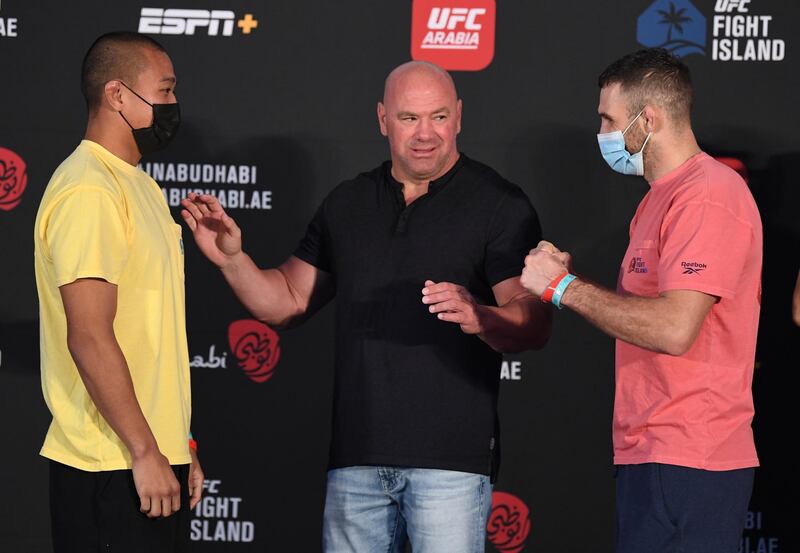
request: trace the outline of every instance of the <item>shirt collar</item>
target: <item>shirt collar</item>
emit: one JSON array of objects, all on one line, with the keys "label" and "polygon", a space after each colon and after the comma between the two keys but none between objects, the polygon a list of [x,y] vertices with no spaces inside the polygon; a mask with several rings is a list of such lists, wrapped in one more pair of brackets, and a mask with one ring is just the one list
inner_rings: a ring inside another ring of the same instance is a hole
[{"label": "shirt collar", "polygon": [[[428,193],[432,192],[441,188],[451,180],[464,164],[466,157],[464,154],[459,152],[459,156],[452,168],[451,168],[442,176],[434,180],[430,181],[429,186]],[[387,182],[396,186],[398,190],[402,191],[403,184],[395,179],[391,173],[392,163],[390,160],[384,163],[384,171],[386,182]]]}]

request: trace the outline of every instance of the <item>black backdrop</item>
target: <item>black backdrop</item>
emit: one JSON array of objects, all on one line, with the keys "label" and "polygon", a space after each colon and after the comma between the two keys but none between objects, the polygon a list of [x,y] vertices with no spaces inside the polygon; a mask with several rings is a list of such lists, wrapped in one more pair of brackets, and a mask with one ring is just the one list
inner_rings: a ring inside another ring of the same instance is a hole
[{"label": "black backdrop", "polygon": [[[86,115],[78,85],[81,57],[96,36],[110,30],[138,30],[144,8],[214,10],[217,32],[201,12],[193,34],[153,34],[169,51],[177,72],[184,123],[174,146],[143,161],[172,199],[188,187],[221,191],[244,232],[246,248],[262,266],[278,264],[292,251],[316,205],[335,184],[383,161],[389,153],[376,125],[375,108],[386,72],[411,57],[413,12],[426,25],[432,7],[453,8],[455,32],[477,33],[479,50],[419,49],[423,56],[466,56],[447,63],[474,63],[473,53],[492,58],[483,70],[453,72],[465,108],[460,150],[491,165],[527,191],[540,215],[547,237],[574,254],[577,269],[613,287],[632,214],[647,187],[643,180],[613,175],[597,152],[596,76],[610,61],[645,44],[683,47],[696,84],[695,131],[707,152],[743,161],[765,222],[764,300],[755,383],[756,437],[763,465],[759,471],[742,553],[798,551],[795,463],[787,450],[798,418],[791,410],[798,361],[793,346],[800,337],[790,318],[791,289],[798,269],[798,204],[800,59],[797,54],[800,5],[784,0],[675,0],[607,2],[502,0],[343,2],[187,1],[183,3],[3,0],[0,4],[0,379],[0,552],[49,551],[46,464],[37,454],[49,420],[39,386],[37,305],[32,260],[32,228],[39,199],[53,170],[82,137]],[[236,339],[253,325],[245,312],[185,232],[190,356],[193,360],[193,425],[207,478],[206,500],[196,512],[192,528],[193,551],[318,551],[331,404],[333,305],[300,328],[272,336],[267,354],[248,375],[240,366]],[[500,371],[504,461],[497,485],[489,550],[512,552],[611,552],[614,508],[610,432],[613,386],[613,342],[569,312],[559,312],[551,342],[544,351],[508,357]],[[734,43],[740,57],[755,47],[755,60],[724,59]],[[247,34],[237,23],[258,22]],[[162,30],[180,30],[167,19]],[[477,40],[467,33],[453,42]]]}]

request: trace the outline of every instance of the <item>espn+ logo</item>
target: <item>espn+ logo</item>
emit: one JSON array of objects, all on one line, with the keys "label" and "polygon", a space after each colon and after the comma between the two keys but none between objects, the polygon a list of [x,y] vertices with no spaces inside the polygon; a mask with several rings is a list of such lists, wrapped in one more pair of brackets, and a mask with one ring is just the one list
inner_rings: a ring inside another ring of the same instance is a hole
[{"label": "espn+ logo", "polygon": [[232,36],[234,31],[234,22],[243,34],[250,34],[252,30],[258,27],[258,21],[254,19],[252,14],[248,13],[241,19],[236,21],[234,12],[229,10],[175,9],[167,9],[143,7],[141,11],[138,32],[149,34],[174,35],[194,35],[199,31],[204,31],[209,36]]},{"label": "espn+ logo", "polygon": [[412,59],[431,62],[449,70],[460,70],[475,71],[483,69],[491,63],[494,53],[495,21],[495,0],[414,0],[413,5],[411,47]]}]

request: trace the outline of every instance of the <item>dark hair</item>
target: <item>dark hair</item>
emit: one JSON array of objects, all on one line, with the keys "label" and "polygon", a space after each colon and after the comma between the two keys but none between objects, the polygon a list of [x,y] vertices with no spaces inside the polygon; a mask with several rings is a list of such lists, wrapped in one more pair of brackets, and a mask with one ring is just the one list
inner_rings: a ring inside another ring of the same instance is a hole
[{"label": "dark hair", "polygon": [[90,111],[98,105],[103,96],[105,84],[113,79],[121,79],[132,85],[145,67],[146,61],[143,49],[149,48],[164,52],[163,46],[148,36],[132,32],[112,32],[100,36],[87,51],[82,64],[81,79],[81,90]]},{"label": "dark hair", "polygon": [[662,107],[673,120],[680,122],[689,120],[693,99],[693,90],[688,67],[664,48],[650,48],[640,50],[625,56],[609,65],[599,76],[598,84],[601,89],[612,84],[619,83],[628,100],[628,112],[631,117],[650,103]]}]

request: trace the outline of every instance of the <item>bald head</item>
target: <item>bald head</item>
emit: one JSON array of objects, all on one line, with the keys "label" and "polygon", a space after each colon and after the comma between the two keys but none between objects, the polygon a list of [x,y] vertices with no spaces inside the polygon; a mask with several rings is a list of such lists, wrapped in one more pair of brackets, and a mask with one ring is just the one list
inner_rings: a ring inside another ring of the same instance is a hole
[{"label": "bald head", "polygon": [[103,35],[96,40],[86,53],[82,66],[81,89],[91,113],[97,107],[103,97],[105,84],[116,79],[121,79],[130,86],[135,86],[137,78],[146,69],[148,62],[148,53],[154,51],[165,52],[164,48],[156,41],[146,35],[130,32],[115,32]]},{"label": "bald head", "polygon": [[378,103],[377,112],[381,133],[388,138],[392,160],[392,175],[403,183],[413,183],[424,185],[442,175],[454,165],[458,158],[456,138],[461,129],[461,117],[462,107],[451,76],[438,66],[425,62],[414,61],[401,65],[392,71],[386,78],[383,101]]},{"label": "bald head", "polygon": [[457,94],[454,82],[450,74],[439,66],[428,62],[420,61],[412,61],[400,65],[390,72],[385,81],[383,100],[384,105],[394,99],[398,93],[410,88],[437,88],[448,96],[454,103],[457,99]]}]

